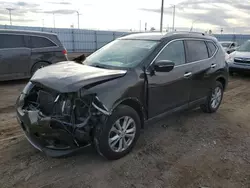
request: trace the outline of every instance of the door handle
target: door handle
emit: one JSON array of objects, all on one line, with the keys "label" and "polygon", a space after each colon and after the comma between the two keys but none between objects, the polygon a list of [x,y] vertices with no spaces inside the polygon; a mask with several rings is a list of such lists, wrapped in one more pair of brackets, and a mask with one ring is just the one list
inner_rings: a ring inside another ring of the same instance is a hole
[{"label": "door handle", "polygon": [[184,78],[188,78],[192,76],[192,74],[193,73],[189,72],[184,74]]},{"label": "door handle", "polygon": [[212,63],[211,68],[215,68],[217,65],[218,64],[213,64]]}]

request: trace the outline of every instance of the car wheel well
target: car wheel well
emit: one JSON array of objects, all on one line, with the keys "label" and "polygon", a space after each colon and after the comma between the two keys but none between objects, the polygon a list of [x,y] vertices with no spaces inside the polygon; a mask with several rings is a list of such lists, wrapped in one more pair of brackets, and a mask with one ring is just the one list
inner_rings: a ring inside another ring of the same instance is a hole
[{"label": "car wheel well", "polygon": [[49,65],[53,64],[52,63],[47,61],[38,61],[36,62],[35,62],[32,66],[30,70],[30,74],[32,75],[33,74],[33,70],[36,65],[40,63],[45,63]]},{"label": "car wheel well", "polygon": [[222,84],[224,90],[226,86],[226,79],[222,77],[220,77],[215,80],[219,82]]},{"label": "car wheel well", "polygon": [[144,128],[144,123],[145,113],[143,111],[141,104],[135,100],[129,99],[122,101],[120,104],[129,106],[135,110],[138,114],[140,118],[141,122],[141,128]]}]

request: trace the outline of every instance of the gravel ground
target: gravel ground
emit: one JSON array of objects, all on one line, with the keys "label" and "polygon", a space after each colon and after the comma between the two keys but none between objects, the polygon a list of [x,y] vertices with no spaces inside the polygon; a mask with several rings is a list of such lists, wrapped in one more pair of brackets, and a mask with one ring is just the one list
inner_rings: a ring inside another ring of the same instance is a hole
[{"label": "gravel ground", "polygon": [[16,187],[35,188],[70,187],[74,188],[79,187],[88,188],[92,187],[97,188],[123,187],[138,188],[146,187],[153,188],[163,187],[176,188],[197,188],[201,187],[214,188],[250,188],[250,150],[250,76],[236,76],[231,78],[228,88],[224,96],[223,104],[217,113],[213,114],[204,114],[198,109],[179,113],[165,118],[157,123],[148,126],[143,130],[140,138],[135,148],[128,156],[116,161],[108,161],[97,155],[93,148],[90,147],[77,155],[66,158],[55,159],[47,157],[43,154],[33,148],[24,137],[20,128],[15,118],[14,105],[17,96],[27,80],[1,83],[0,90],[0,187],[7,188]]}]

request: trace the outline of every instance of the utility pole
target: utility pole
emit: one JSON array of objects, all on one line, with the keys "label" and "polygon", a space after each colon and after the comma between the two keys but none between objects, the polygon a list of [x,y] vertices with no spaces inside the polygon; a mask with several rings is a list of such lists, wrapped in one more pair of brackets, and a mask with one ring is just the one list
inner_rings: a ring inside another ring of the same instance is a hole
[{"label": "utility pole", "polygon": [[53,18],[54,30],[55,28],[55,13],[53,13]]},{"label": "utility pole", "polygon": [[173,28],[172,28],[174,32],[175,26],[175,10],[176,6],[174,4],[173,7]]},{"label": "utility pole", "polygon": [[141,33],[141,19],[139,22],[139,30]]},{"label": "utility pole", "polygon": [[10,23],[11,26],[12,24],[12,13],[11,15],[13,9],[14,10],[13,8],[12,8],[7,8],[5,9],[9,11]]},{"label": "utility pole", "polygon": [[147,30],[147,22],[145,22],[145,33]]},{"label": "utility pole", "polygon": [[78,11],[76,11],[78,20],[78,30],[80,28],[80,24],[79,17],[80,15]]},{"label": "utility pole", "polygon": [[162,0],[161,3],[161,12],[160,25],[160,32],[162,32],[163,24],[163,19],[164,5],[164,0]]}]

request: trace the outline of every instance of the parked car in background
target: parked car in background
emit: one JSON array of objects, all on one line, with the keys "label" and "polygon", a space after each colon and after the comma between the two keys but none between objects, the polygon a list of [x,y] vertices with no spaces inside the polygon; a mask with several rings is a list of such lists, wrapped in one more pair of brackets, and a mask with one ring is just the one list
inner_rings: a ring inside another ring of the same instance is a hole
[{"label": "parked car in background", "polygon": [[227,61],[229,65],[229,68],[230,74],[234,75],[233,74],[233,73],[246,71],[250,71],[250,40],[248,40],[242,45],[238,48],[234,52],[230,54],[228,59]]},{"label": "parked car in background", "polygon": [[238,46],[237,42],[227,41],[221,41],[220,43],[226,52],[229,54],[236,50]]},{"label": "parked car in background", "polygon": [[55,63],[67,60],[67,52],[66,50],[58,38],[56,34],[50,33],[29,31],[7,30],[0,30],[0,81],[18,79],[31,77],[39,68]]},{"label": "parked car in background", "polygon": [[18,98],[16,108],[18,120],[28,139],[33,146],[51,156],[57,156],[68,155],[92,143],[100,154],[109,159],[118,159],[129,153],[134,146],[140,134],[140,130],[144,125],[170,113],[198,106],[206,113],[216,112],[220,105],[223,97],[223,93],[228,83],[228,68],[223,50],[216,38],[200,33],[177,32],[164,35],[160,33],[131,34],[113,41],[87,57],[83,64],[72,62],[63,62],[38,70],[31,79]]}]

